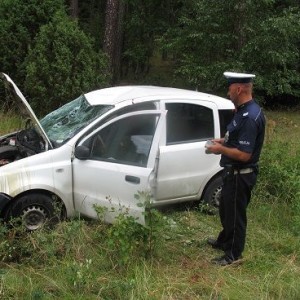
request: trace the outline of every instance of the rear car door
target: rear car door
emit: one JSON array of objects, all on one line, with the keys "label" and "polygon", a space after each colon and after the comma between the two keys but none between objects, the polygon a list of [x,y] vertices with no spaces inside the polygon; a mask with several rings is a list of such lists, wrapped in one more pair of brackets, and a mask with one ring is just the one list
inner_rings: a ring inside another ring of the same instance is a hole
[{"label": "rear car door", "polygon": [[198,199],[205,185],[211,177],[220,170],[219,163],[220,156],[205,153],[205,144],[208,139],[220,137],[220,130],[218,110],[214,103],[207,101],[202,101],[193,100],[189,101],[166,101],[165,106],[167,114],[166,140],[164,145],[160,147],[160,151],[157,176],[157,186],[155,198],[157,202],[173,202]]},{"label": "rear car door", "polygon": [[140,191],[147,191],[152,192],[152,187],[154,184],[155,177],[153,172],[158,151],[160,136],[165,127],[165,119],[166,113],[161,111],[143,111],[139,112],[129,113],[112,119],[80,141],[77,147],[85,147],[89,152],[89,156],[84,159],[79,159],[75,157],[73,161],[73,171],[74,199],[75,209],[80,213],[87,216],[96,218],[97,214],[94,205],[106,208],[108,213],[105,214],[105,220],[110,223],[120,213],[124,213],[138,218],[139,222],[144,223],[143,209],[135,199],[135,194]]}]

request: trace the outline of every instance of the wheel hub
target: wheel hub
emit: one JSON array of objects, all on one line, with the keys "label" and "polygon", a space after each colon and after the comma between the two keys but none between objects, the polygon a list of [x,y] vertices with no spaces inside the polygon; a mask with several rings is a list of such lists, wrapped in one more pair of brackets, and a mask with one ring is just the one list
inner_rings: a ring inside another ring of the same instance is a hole
[{"label": "wheel hub", "polygon": [[43,208],[36,206],[30,206],[32,207],[27,207],[23,212],[22,219],[24,226],[29,230],[35,230],[41,227],[42,227],[46,220],[47,216],[45,211]]},{"label": "wheel hub", "polygon": [[212,199],[212,203],[213,205],[218,207],[220,203],[221,193],[222,187],[218,187],[213,194]]}]

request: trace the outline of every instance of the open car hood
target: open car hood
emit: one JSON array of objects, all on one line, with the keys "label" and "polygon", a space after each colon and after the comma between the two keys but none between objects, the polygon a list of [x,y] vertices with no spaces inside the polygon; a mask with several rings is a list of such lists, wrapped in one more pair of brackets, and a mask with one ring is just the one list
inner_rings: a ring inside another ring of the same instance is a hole
[{"label": "open car hood", "polygon": [[52,144],[49,138],[40,123],[38,119],[33,111],[31,107],[19,89],[16,85],[8,75],[4,73],[0,73],[0,78],[3,79],[5,86],[9,92],[12,97],[12,98],[19,109],[21,116],[27,120],[29,119],[30,120],[32,124],[41,136],[45,142],[46,144],[45,146],[46,150],[50,148],[53,148]]}]

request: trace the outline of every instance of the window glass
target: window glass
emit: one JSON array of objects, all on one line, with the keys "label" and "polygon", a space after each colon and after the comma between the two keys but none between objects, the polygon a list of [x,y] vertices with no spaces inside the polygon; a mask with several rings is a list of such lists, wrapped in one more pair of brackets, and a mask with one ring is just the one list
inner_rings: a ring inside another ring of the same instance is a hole
[{"label": "window glass", "polygon": [[190,142],[209,139],[214,137],[214,132],[213,111],[206,107],[200,105],[185,103],[167,103],[166,108],[168,112],[167,115],[167,144]]},{"label": "window glass", "polygon": [[113,105],[90,105],[86,99],[84,95],[83,95],[78,98],[68,103],[54,111],[50,113],[40,120],[42,126],[50,140],[54,143],[55,146],[58,146],[64,143],[71,138],[78,132],[104,113],[113,108]]},{"label": "window glass", "polygon": [[227,130],[227,126],[231,121],[233,117],[234,113],[234,110],[219,110],[220,128],[220,136],[223,137],[224,137]]},{"label": "window glass", "polygon": [[88,135],[97,128],[106,123],[110,120],[115,118],[115,117],[123,115],[127,113],[145,110],[155,110],[157,109],[156,104],[156,102],[154,102],[148,101],[150,102],[145,102],[129,105],[122,108],[114,112],[109,114],[108,116],[104,118],[89,130],[84,136],[86,136]]},{"label": "window glass", "polygon": [[143,103],[138,103],[130,105],[129,105],[118,110],[111,114],[106,119],[102,120],[106,122],[109,120],[116,117],[127,113],[139,111],[148,110],[155,110],[157,109],[155,103],[156,102],[141,102]]},{"label": "window glass", "polygon": [[87,141],[83,144],[91,149],[91,159],[100,160],[146,167],[151,146],[157,122],[157,115],[147,115],[143,114],[127,117],[119,120],[109,125],[87,140]]}]

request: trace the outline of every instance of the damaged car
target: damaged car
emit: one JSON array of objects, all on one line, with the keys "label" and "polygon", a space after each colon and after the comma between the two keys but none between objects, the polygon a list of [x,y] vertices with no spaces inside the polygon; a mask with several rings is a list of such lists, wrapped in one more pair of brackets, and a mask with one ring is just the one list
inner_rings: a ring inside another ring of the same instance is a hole
[{"label": "damaged car", "polygon": [[1,77],[24,118],[24,128],[0,137],[0,217],[5,221],[19,217],[27,230],[35,230],[43,226],[48,222],[56,222],[62,218],[69,218],[79,214],[91,218],[98,218],[95,206],[107,208],[104,217],[105,221],[112,223],[117,215],[125,208],[128,215],[135,217],[139,223],[144,223],[144,207],[137,203],[134,195],[145,190],[151,196],[151,206],[168,205],[181,202],[201,200],[217,206],[221,188],[221,170],[218,156],[205,153],[205,144],[208,140],[224,136],[226,127],[233,115],[233,104],[229,100],[216,96],[195,91],[164,87],[150,86],[120,86],[101,89],[83,94],[42,118],[38,119],[24,96],[9,76],[1,72]]}]

